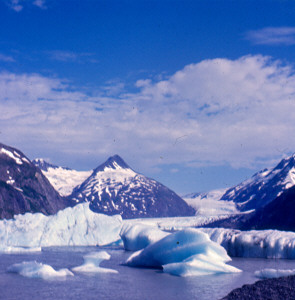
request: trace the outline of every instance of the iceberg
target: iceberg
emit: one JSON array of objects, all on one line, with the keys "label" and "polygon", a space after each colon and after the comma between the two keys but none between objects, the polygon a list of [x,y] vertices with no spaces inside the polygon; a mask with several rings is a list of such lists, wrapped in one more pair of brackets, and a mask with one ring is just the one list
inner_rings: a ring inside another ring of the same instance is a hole
[{"label": "iceberg", "polygon": [[124,245],[125,250],[132,251],[136,251],[144,248],[168,235],[169,233],[163,231],[157,228],[151,226],[140,224],[124,223],[121,230],[120,235]]},{"label": "iceberg", "polygon": [[121,239],[119,235],[121,229],[122,219],[120,215],[108,216],[92,212],[89,208],[89,203],[84,203],[60,211],[56,214],[51,216],[46,216],[41,213],[18,215],[12,220],[4,220],[0,221],[0,243],[1,247],[28,247],[65,246],[99,246],[111,244]]},{"label": "iceberg", "polygon": [[224,264],[232,259],[227,254],[225,249],[218,244],[210,240],[208,235],[196,229],[185,229],[168,235],[156,242],[151,244],[145,248],[134,253],[129,257],[125,263],[127,266],[138,267],[162,268],[165,272],[180,276],[201,275],[213,274],[223,272],[229,273],[234,272],[240,272],[240,270],[234,267]]},{"label": "iceberg", "polygon": [[111,256],[106,252],[105,251],[102,251],[98,252],[93,252],[88,254],[84,256],[84,264],[81,264],[83,265],[72,268],[72,271],[76,272],[85,273],[118,273],[118,271],[113,269],[104,268],[100,267],[100,263],[104,260],[109,260]]},{"label": "iceberg", "polygon": [[66,269],[61,269],[57,271],[50,266],[50,265],[39,263],[35,261],[26,261],[21,263],[15,264],[11,266],[7,269],[8,272],[13,273],[17,273],[25,277],[34,278],[41,278],[46,280],[59,278],[69,276],[74,276],[74,275],[70,270]]},{"label": "iceberg", "polygon": [[295,275],[295,269],[285,270],[277,269],[273,269],[267,268],[262,270],[261,270],[254,273],[257,278],[264,279],[273,278],[277,278],[285,276]]}]

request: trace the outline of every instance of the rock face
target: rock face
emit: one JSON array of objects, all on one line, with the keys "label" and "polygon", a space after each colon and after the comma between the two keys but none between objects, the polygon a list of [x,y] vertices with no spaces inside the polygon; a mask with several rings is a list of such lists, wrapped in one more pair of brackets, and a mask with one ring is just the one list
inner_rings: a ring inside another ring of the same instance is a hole
[{"label": "rock face", "polygon": [[270,170],[266,169],[259,172],[254,175],[249,179],[232,188],[228,189],[220,199],[223,200],[234,201],[240,211],[244,211],[261,208],[271,202],[286,190],[295,185],[295,153],[293,155],[285,159],[281,160],[279,164],[274,168]]},{"label": "rock face", "polygon": [[42,173],[40,169],[33,164],[31,162],[23,153],[16,149],[2,144],[0,142],[0,219],[6,218],[7,219],[11,218],[16,214],[22,214],[26,212],[41,212],[46,215],[53,214],[67,206],[68,201],[60,196],[51,185],[46,177]]},{"label": "rock face", "polygon": [[76,203],[86,202],[90,202],[90,207],[93,211],[109,215],[120,214],[124,218],[157,217],[190,216],[195,214],[194,209],[187,205],[184,200],[175,193],[163,185],[154,180],[137,173],[128,166],[120,156],[116,155],[109,158],[106,162],[99,166],[93,171],[92,175],[85,180],[82,184],[75,188],[69,198]]}]

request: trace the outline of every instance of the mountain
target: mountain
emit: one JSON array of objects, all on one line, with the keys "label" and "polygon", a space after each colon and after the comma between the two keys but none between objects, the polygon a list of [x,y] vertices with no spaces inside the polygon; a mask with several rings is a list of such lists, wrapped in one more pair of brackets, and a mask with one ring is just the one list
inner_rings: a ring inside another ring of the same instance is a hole
[{"label": "mountain", "polygon": [[258,230],[273,229],[287,231],[295,231],[295,220],[294,216],[295,208],[295,185],[283,192],[276,198],[274,200],[263,207],[260,208],[247,214],[242,214],[230,217],[226,219],[220,220],[215,221],[209,224],[206,224],[205,227],[209,227],[213,228],[218,227],[229,228],[233,228],[243,230]]},{"label": "mountain", "polygon": [[69,198],[76,203],[86,202],[90,202],[90,207],[93,211],[111,215],[116,214],[120,214],[125,218],[156,217],[189,216],[194,215],[195,211],[188,205],[175,193],[163,185],[152,179],[146,177],[136,172],[129,167],[121,157],[117,155],[111,157],[104,163],[96,168],[93,172],[82,184],[75,188]]},{"label": "mountain", "polygon": [[255,174],[249,179],[232,188],[228,189],[221,198],[221,200],[230,201],[234,201],[240,211],[246,211],[263,207],[275,199],[286,190],[295,185],[295,153],[293,155],[280,161],[278,165],[271,170],[265,169]]},{"label": "mountain", "polygon": [[16,214],[22,214],[26,212],[41,212],[46,215],[53,214],[67,206],[69,202],[58,194],[38,167],[37,167],[20,151],[16,149],[0,143],[0,218],[11,218]]},{"label": "mountain", "polygon": [[[223,211],[234,212],[233,207],[234,204],[238,212],[244,212],[259,209],[269,204],[270,203],[284,192],[295,185],[295,154],[282,160],[273,169],[265,169],[255,174],[249,179],[231,188],[224,190],[216,190],[205,193],[194,193],[184,196],[184,200],[190,205],[199,211],[204,209],[203,207],[208,206],[210,201],[211,210],[217,211],[222,202]],[[226,202],[228,202],[228,208],[226,203]]]},{"label": "mountain", "polygon": [[39,158],[32,161],[35,165],[41,169],[43,174],[46,176],[49,181],[58,192],[62,196],[66,196],[70,195],[75,187],[79,185],[90,176],[93,170],[89,171],[78,171],[68,168],[64,167],[60,167],[49,163],[44,160]]},{"label": "mountain", "polygon": [[279,196],[271,202],[262,208],[256,211],[251,217],[246,220],[242,219],[243,223],[243,229],[260,229],[258,230],[267,229],[273,229],[289,231],[295,231],[295,220],[294,216],[295,210],[295,186],[294,186],[284,191],[280,196]]}]

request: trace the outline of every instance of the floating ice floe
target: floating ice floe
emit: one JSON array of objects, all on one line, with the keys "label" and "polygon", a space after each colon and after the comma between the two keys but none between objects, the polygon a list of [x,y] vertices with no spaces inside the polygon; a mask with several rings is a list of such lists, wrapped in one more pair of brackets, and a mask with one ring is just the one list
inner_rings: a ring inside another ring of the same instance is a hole
[{"label": "floating ice floe", "polygon": [[0,246],[0,253],[13,254],[31,253],[41,252],[42,251],[41,247],[30,248],[24,247],[16,247],[4,246]]},{"label": "floating ice floe", "polygon": [[285,270],[278,269],[274,269],[266,268],[267,269],[263,269],[254,273],[256,277],[261,279],[272,278],[276,278],[286,276],[295,275],[295,269]]},{"label": "floating ice floe", "polygon": [[13,273],[17,273],[25,277],[34,278],[41,278],[47,280],[60,278],[68,276],[74,276],[74,275],[70,270],[66,269],[61,269],[57,271],[51,266],[46,264],[39,263],[35,261],[26,261],[21,263],[15,264],[11,266],[7,269],[8,272]]},{"label": "floating ice floe", "polygon": [[105,251],[102,251],[98,252],[93,252],[88,254],[84,256],[84,264],[81,264],[83,265],[72,268],[72,271],[82,273],[118,273],[118,271],[113,269],[106,268],[100,267],[100,263],[104,260],[109,260],[111,256],[106,252]]},{"label": "floating ice floe", "polygon": [[168,235],[168,233],[154,227],[141,224],[124,223],[121,230],[120,234],[121,238],[123,241],[125,250],[136,251],[144,248]]},{"label": "floating ice floe", "polygon": [[71,208],[67,208],[58,212],[57,214],[50,216],[46,216],[41,213],[18,215],[12,220],[4,220],[0,221],[0,243],[1,247],[30,247],[61,246],[87,246],[106,245],[114,242],[120,240],[119,234],[121,227],[122,219],[120,215],[112,216],[108,216],[92,212],[89,208],[89,203],[84,203]]},{"label": "floating ice floe", "polygon": [[132,254],[126,261],[126,265],[134,267],[142,267],[163,268],[164,272],[170,273],[174,275],[184,276],[209,275],[207,274],[225,273],[240,272],[240,270],[225,263],[231,260],[224,248],[209,239],[208,235],[203,233],[196,229],[186,229],[181,231],[170,234],[156,242],[151,244],[145,248]]}]

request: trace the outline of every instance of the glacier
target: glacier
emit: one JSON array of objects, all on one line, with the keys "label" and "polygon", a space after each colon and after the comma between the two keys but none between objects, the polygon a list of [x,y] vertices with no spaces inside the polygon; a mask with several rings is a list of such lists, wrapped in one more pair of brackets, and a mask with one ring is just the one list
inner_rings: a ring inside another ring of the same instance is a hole
[{"label": "glacier", "polygon": [[290,232],[274,230],[260,230],[242,231],[233,229],[215,228],[200,228],[201,231],[208,234],[211,240],[218,243],[226,249],[228,254],[232,257],[268,258],[295,259],[295,232]]},{"label": "glacier", "polygon": [[232,259],[227,254],[224,248],[218,244],[210,240],[208,235],[199,231],[199,230],[191,228],[172,233],[161,239],[151,244],[145,248],[134,253],[126,260],[125,265],[134,267],[163,268],[164,272],[180,276],[189,276],[204,275],[220,273],[225,273],[240,272],[240,270],[232,266],[225,264]]},{"label": "glacier", "polygon": [[56,270],[51,266],[46,264],[39,263],[35,261],[23,261],[25,262],[15,264],[11,266],[8,268],[7,272],[20,274],[21,275],[25,277],[32,278],[39,278],[47,280],[52,279],[50,280],[68,276],[74,276],[74,274],[69,270],[65,268],[64,269]]},{"label": "glacier", "polygon": [[41,213],[18,215],[12,220],[0,220],[0,244],[3,251],[11,249],[12,252],[14,247],[18,247],[19,250],[27,250],[24,248],[30,248],[54,246],[99,246],[111,244],[121,239],[119,235],[121,229],[122,219],[120,215],[108,216],[92,212],[89,208],[89,203],[84,203],[71,208],[67,208],[58,212],[57,214],[50,216],[46,216]]},{"label": "glacier", "polygon": [[105,251],[100,251],[98,252],[92,252],[84,256],[84,263],[80,266],[75,267],[71,269],[72,271],[80,273],[118,273],[118,271],[113,269],[106,268],[100,267],[100,263],[104,260],[108,260],[112,257]]}]

